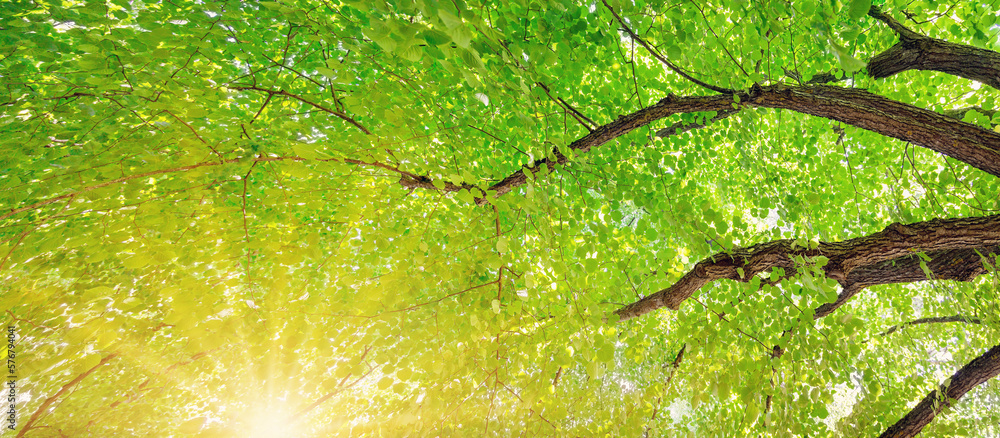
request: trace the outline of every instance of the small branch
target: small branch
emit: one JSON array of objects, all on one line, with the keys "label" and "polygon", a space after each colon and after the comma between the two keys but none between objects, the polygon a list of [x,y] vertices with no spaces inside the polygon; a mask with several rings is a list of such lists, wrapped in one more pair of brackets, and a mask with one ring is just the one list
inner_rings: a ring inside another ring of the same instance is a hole
[{"label": "small branch", "polygon": [[725,109],[721,111],[718,111],[717,115],[705,121],[705,123],[697,123],[687,124],[680,122],[674,124],[668,127],[656,131],[657,137],[663,138],[684,133],[693,130],[703,128],[720,120],[725,119],[739,112],[739,109]]},{"label": "small branch", "polygon": [[467,126],[484,134],[495,140],[508,146],[512,148],[523,155],[531,157],[531,156],[519,148],[510,144],[504,140],[482,129],[471,124],[467,124]]},{"label": "small branch", "polygon": [[567,103],[561,98],[554,97],[550,92],[549,88],[544,84],[538,81],[537,84],[551,100],[561,107],[573,117],[579,123],[586,129],[589,131],[593,131],[598,124],[594,122]]},{"label": "small branch", "polygon": [[[347,380],[352,375],[348,374],[338,383],[337,388],[321,397],[309,405],[300,410],[290,417],[288,421],[293,423],[299,421],[306,414],[337,394],[345,390],[355,386],[372,373],[377,368],[371,368],[368,372],[360,376],[353,382],[348,385],[344,386]],[[362,362],[370,351],[372,347],[367,345],[361,357]]]},{"label": "small branch", "polygon": [[58,212],[47,216],[36,224],[28,225],[23,232],[19,234],[16,241],[12,244],[6,254],[0,262],[0,271],[5,267],[7,262],[26,237],[33,231],[43,226],[47,222],[53,218],[58,216],[70,206],[74,199],[73,197],[70,197]]},{"label": "small branch", "polygon": [[52,330],[56,330],[56,329],[48,326],[37,324],[29,320],[18,318],[10,309],[5,312],[14,320],[20,322],[26,323],[38,329]]},{"label": "small branch", "polygon": [[553,380],[552,385],[554,387],[558,386],[559,381],[562,374],[563,368],[561,365],[557,370],[557,371]]},{"label": "small branch", "polygon": [[669,383],[673,376],[677,368],[679,368],[681,362],[683,358],[684,354],[686,350],[686,342],[678,352],[673,360],[669,365],[672,368],[671,373],[666,382]]},{"label": "small branch", "polygon": [[72,198],[78,195],[111,185],[135,179],[139,179],[161,174],[180,172],[208,166],[214,166],[222,164],[238,162],[240,159],[232,159],[221,162],[205,162],[184,166],[148,172],[114,179],[83,188],[72,193],[58,196],[41,201],[19,208],[13,209],[0,217],[0,221],[19,213],[32,210],[66,199]]},{"label": "small branch", "polygon": [[437,303],[449,298],[474,290],[499,283],[501,279],[499,279],[458,291],[433,300],[417,304],[404,308],[387,311],[382,313],[396,313],[411,310],[431,304]]},{"label": "small branch", "polygon": [[53,395],[45,399],[35,411],[16,436],[16,438],[22,437],[32,428],[34,424],[48,409],[57,399],[63,395],[73,387],[78,384],[102,366],[106,364],[119,355],[116,352],[101,359],[99,363],[90,369],[82,373],[72,380],[64,385]]},{"label": "small branch", "polygon": [[193,133],[198,140],[202,143],[206,145],[220,160],[224,159],[223,155],[213,146],[210,144],[189,124],[170,111],[165,110],[164,113],[168,114],[175,119]]},{"label": "small branch", "polygon": [[924,324],[944,323],[959,322],[973,324],[982,324],[981,319],[958,315],[953,315],[955,316],[921,318],[891,327],[878,335],[885,336],[895,332],[899,329],[913,325]]},{"label": "small branch", "polygon": [[[163,169],[117,178],[81,188],[74,192],[53,197],[11,210],[0,216],[1,221],[17,214],[38,209],[47,205],[77,197],[79,195],[109,186],[137,179],[142,179],[157,175],[183,172],[203,167],[207,167],[238,163],[243,161],[264,162],[291,161],[310,161],[296,156],[283,156],[273,157],[262,156],[247,160],[240,158],[235,158],[219,161],[206,161],[185,166]],[[319,159],[318,161],[341,161],[351,164],[383,168],[400,174],[403,182],[413,180],[417,187],[435,188],[431,183],[430,179],[404,171],[394,166],[378,162],[368,162],[352,159]],[[467,185],[459,186],[446,182],[445,191],[456,191],[464,188],[471,189],[475,186]]]},{"label": "small branch", "polygon": [[241,208],[246,246],[247,244],[246,265],[246,274],[248,291],[253,294],[252,288],[251,265],[251,256],[252,252],[249,231],[247,213],[247,198],[248,180],[254,168],[259,163],[255,161],[250,167],[242,179],[242,204]]},{"label": "small branch", "polygon": [[227,87],[236,90],[251,90],[266,93],[270,95],[278,95],[288,97],[294,99],[335,116],[353,125],[367,135],[372,135],[372,132],[366,128],[357,121],[343,112],[336,110],[327,107],[311,101],[295,94],[282,90],[275,90],[262,88],[255,85],[231,85]]},{"label": "small branch", "polygon": [[636,41],[641,45],[653,56],[671,70],[689,81],[704,88],[720,93],[727,94],[734,94],[736,90],[716,86],[708,84],[693,77],[686,73],[659,53],[634,32],[630,28],[614,9],[608,4],[606,0],[601,0],[602,2],[632,39]]},{"label": "small branch", "polygon": [[895,32],[902,38],[907,39],[912,39],[927,38],[909,29],[888,15],[881,11],[881,9],[877,6],[873,5],[870,8],[868,15],[882,22]]}]

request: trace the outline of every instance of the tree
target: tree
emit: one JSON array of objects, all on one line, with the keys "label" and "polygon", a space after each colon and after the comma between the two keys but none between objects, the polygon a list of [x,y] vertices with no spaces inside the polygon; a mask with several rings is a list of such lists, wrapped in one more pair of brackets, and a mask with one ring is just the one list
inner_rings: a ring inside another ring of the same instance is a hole
[{"label": "tree", "polygon": [[971,2],[871,1],[504,2],[432,1],[17,2],[5,7],[0,25],[0,126],[4,174],[0,176],[0,301],[16,341],[17,436],[265,436],[527,435],[556,436],[909,436],[997,436],[1000,305],[1000,138],[996,105],[1000,74],[996,5]]}]

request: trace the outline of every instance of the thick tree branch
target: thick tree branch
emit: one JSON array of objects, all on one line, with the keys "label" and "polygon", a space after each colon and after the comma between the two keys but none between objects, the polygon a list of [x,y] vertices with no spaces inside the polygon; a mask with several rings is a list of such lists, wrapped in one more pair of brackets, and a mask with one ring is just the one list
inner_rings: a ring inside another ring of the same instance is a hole
[{"label": "thick tree branch", "polygon": [[822,268],[827,277],[838,281],[844,289],[835,302],[817,307],[814,317],[818,318],[830,314],[859,291],[871,285],[919,281],[928,279],[916,254],[923,251],[930,261],[924,262],[935,279],[969,281],[986,272],[979,254],[996,254],[1000,239],[1000,214],[988,217],[935,220],[907,225],[891,224],[882,231],[868,236],[833,243],[821,242],[813,249],[796,246],[791,239],[778,240],[714,255],[700,262],[676,283],[615,311],[621,321],[634,318],[663,307],[678,309],[681,303],[711,281],[726,279],[747,282],[757,274],[777,268],[792,269],[796,268],[795,257],[811,258],[823,256],[829,260]]},{"label": "thick tree branch", "polygon": [[753,106],[786,109],[838,121],[924,147],[952,157],[995,176],[1000,176],[1000,134],[924,109],[896,101],[861,90],[829,86],[793,87],[778,85],[770,87],[754,87],[748,94],[747,102]]},{"label": "thick tree branch", "polygon": [[[909,29],[882,11],[876,6],[872,6],[868,15],[882,22],[899,36],[899,42],[871,58],[866,67],[870,76],[876,79],[886,78],[907,70],[921,70],[936,71],[982,82],[992,87],[1000,89],[1000,53],[967,45],[957,44],[938,39],[928,37]],[[842,81],[849,76],[838,77],[831,73],[822,73],[814,76],[807,84],[821,84]],[[787,76],[801,83],[801,77],[797,72],[785,70]]]},{"label": "thick tree branch", "polygon": [[953,405],[968,392],[977,386],[1000,374],[1000,345],[997,345],[959,369],[953,376],[926,396],[900,420],[888,428],[880,437],[885,438],[907,438],[915,436],[940,413],[946,408]]},{"label": "thick tree branch", "polygon": [[[851,272],[845,287],[834,302],[821,305],[815,310],[814,317],[818,319],[832,313],[860,291],[872,285],[909,283],[923,281],[928,279],[921,265],[921,258],[916,255],[911,255],[860,267]],[[987,272],[981,262],[981,255],[1000,254],[1000,246],[986,246],[925,252],[929,260],[924,263],[936,279],[963,281],[969,281]]]},{"label": "thick tree branch", "polygon": [[972,46],[957,44],[925,36],[910,30],[883,12],[877,7],[873,6],[868,14],[884,23],[899,35],[899,42],[870,60],[867,68],[870,75],[875,79],[888,77],[906,70],[930,70],[958,76],[981,82],[995,88],[1000,89],[1000,53]]},{"label": "thick tree branch", "polygon": [[[863,90],[829,86],[788,86],[779,84],[765,87],[757,85],[737,94],[742,106],[785,109],[838,121],[939,152],[996,176],[1000,176],[1000,134],[938,113],[886,98]],[[733,108],[735,98],[728,95],[679,97],[669,95],[655,104],[619,118],[598,128],[567,146],[576,153],[587,152],[634,130],[675,114],[714,111],[720,113],[711,120],[723,119]],[[552,152],[554,159],[541,159],[529,164],[488,188],[496,196],[502,195],[528,182],[528,174],[537,173],[544,163],[548,168],[566,163],[570,159],[557,149]],[[433,188],[431,179],[420,176],[402,179],[401,183],[407,187]],[[681,127],[674,126],[660,131],[663,135],[685,132]],[[448,186],[447,191],[460,190],[459,186]],[[476,203],[485,204],[485,198],[478,198]]]},{"label": "thick tree branch", "polygon": [[[727,95],[683,97],[679,98],[671,95],[655,104],[619,118],[612,122],[602,126],[570,144],[568,148],[577,153],[588,152],[591,148],[599,146],[646,125],[675,114],[705,111],[723,111],[730,109],[733,98]],[[555,165],[565,164],[570,159],[557,149],[553,151],[554,160],[540,159],[523,167],[489,188],[498,197],[528,182],[528,175],[538,172],[543,164],[550,168]],[[478,199],[479,204],[485,203],[485,199]]]}]

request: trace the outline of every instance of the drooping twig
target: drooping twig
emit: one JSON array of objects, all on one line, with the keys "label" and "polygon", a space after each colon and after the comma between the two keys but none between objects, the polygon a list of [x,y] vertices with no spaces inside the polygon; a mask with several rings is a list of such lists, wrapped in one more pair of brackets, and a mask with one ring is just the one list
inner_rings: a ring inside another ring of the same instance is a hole
[{"label": "drooping twig", "polygon": [[229,85],[228,88],[236,90],[249,90],[261,92],[271,95],[278,95],[294,99],[311,106],[324,112],[328,113],[349,123],[368,135],[372,135],[372,132],[355,119],[340,111],[328,107],[295,94],[282,90],[276,90],[264,88],[254,85]]},{"label": "drooping twig", "polygon": [[636,41],[641,45],[653,56],[672,71],[689,81],[704,88],[720,93],[729,94],[736,92],[736,90],[717,86],[706,83],[695,78],[685,72],[667,59],[647,43],[632,30],[606,0],[602,0],[602,2],[632,39]]}]

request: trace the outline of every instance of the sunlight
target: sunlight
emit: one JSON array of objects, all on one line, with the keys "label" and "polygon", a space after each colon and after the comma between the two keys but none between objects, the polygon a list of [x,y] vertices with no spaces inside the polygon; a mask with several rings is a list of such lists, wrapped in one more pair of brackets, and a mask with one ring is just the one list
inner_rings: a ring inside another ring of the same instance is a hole
[{"label": "sunlight", "polygon": [[295,423],[284,409],[272,407],[260,407],[249,411],[244,423],[250,427],[246,436],[252,438],[291,438],[298,437],[302,434],[297,428]]}]

